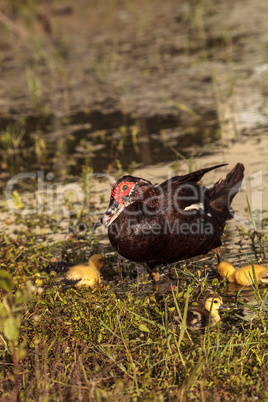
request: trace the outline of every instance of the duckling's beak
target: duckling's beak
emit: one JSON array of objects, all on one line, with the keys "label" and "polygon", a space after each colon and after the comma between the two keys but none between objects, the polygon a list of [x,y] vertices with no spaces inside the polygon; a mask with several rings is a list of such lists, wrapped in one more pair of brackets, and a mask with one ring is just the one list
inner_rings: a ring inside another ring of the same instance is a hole
[{"label": "duckling's beak", "polygon": [[219,308],[220,309],[229,310],[230,308],[230,307],[223,304],[221,304]]}]

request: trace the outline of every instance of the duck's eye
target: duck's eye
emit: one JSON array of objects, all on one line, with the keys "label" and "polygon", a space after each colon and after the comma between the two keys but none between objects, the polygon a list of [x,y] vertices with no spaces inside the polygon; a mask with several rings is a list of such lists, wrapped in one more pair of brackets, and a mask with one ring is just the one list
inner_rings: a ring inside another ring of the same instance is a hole
[{"label": "duck's eye", "polygon": [[124,191],[124,192],[128,190],[128,185],[124,185],[121,190]]},{"label": "duck's eye", "polygon": [[218,303],[218,300],[214,300],[214,303]]}]

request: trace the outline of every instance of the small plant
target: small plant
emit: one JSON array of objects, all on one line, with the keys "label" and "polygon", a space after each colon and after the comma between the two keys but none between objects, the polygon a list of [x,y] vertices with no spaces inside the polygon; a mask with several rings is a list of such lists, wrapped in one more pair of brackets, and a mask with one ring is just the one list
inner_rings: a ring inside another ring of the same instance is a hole
[{"label": "small plant", "polygon": [[26,310],[26,305],[32,298],[33,294],[36,290],[36,289],[29,280],[23,289],[17,290],[15,294],[10,293],[14,288],[14,282],[6,271],[0,269],[0,288],[9,293],[4,296],[0,305],[0,331],[4,334],[0,336],[4,349],[1,350],[2,355],[10,355],[13,363],[13,377],[16,399],[19,400],[21,381],[21,371],[20,364],[26,356],[26,351],[23,342],[19,343],[20,330],[23,312]]},{"label": "small plant", "polygon": [[47,147],[45,140],[38,135],[36,134],[32,135],[32,137],[34,143],[34,149],[36,160],[36,161],[39,165],[44,164],[45,164],[48,156]]},{"label": "small plant", "polygon": [[36,108],[37,109],[39,108],[42,96],[42,86],[40,78],[38,74],[34,70],[29,67],[26,70],[26,74],[28,87],[29,89],[32,102]]},{"label": "small plant", "polygon": [[0,144],[3,151],[1,152],[3,160],[7,163],[10,173],[13,174],[17,173],[22,162],[22,152],[24,149],[25,144],[24,139],[25,135],[25,131],[21,123],[19,123],[9,126],[4,130],[0,132]]}]

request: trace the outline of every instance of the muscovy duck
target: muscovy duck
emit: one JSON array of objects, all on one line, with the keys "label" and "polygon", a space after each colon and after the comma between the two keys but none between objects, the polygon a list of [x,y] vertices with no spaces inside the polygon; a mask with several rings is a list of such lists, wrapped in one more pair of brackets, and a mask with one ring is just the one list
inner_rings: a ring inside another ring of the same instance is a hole
[{"label": "muscovy duck", "polygon": [[70,285],[74,285],[77,287],[81,287],[84,285],[93,288],[97,284],[101,283],[100,271],[104,264],[104,257],[100,254],[93,254],[89,259],[88,264],[79,264],[72,267],[66,272],[64,283]]},{"label": "muscovy duck", "polygon": [[249,286],[255,283],[254,274],[258,284],[268,284],[268,268],[262,265],[254,264],[254,273],[252,265],[243,266],[237,269],[230,263],[226,261],[222,261],[218,266],[218,272],[223,278],[227,276],[227,280],[231,283],[236,283],[243,286]]},{"label": "muscovy duck", "polygon": [[111,244],[118,253],[129,260],[137,262],[146,262],[151,270],[153,281],[159,281],[158,265],[172,263],[184,259],[207,253],[212,249],[217,249],[221,244],[221,236],[223,232],[226,220],[230,219],[233,215],[230,209],[231,202],[238,191],[244,176],[244,164],[238,163],[227,175],[225,179],[221,179],[209,189],[198,183],[205,173],[225,165],[223,164],[201,169],[185,175],[171,178],[159,185],[155,186],[148,180],[128,175],[122,177],[112,187],[109,207],[101,220],[108,229],[108,234]]},{"label": "muscovy duck", "polygon": [[[203,304],[204,308],[196,306],[190,307],[187,309],[186,324],[187,328],[194,330],[199,330],[209,326],[212,327],[216,325],[220,320],[219,309],[230,309],[222,303],[222,298],[217,294],[210,293],[205,296],[203,300]],[[183,316],[183,310],[182,313]]]}]

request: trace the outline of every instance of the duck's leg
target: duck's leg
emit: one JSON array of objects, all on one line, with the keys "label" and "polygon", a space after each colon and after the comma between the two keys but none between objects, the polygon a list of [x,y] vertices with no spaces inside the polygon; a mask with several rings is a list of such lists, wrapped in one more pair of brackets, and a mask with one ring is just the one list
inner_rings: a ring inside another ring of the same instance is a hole
[{"label": "duck's leg", "polygon": [[157,282],[156,283],[160,281],[160,275],[157,268],[158,264],[152,263],[147,263],[148,267],[149,267],[151,276],[152,276],[153,282]]},{"label": "duck's leg", "polygon": [[160,280],[160,275],[157,269],[158,268],[153,268],[155,269],[151,270],[151,274],[154,282],[159,282]]},{"label": "duck's leg", "polygon": [[219,265],[223,260],[221,250],[221,249],[222,248],[218,247],[213,250],[217,257],[218,263]]}]

